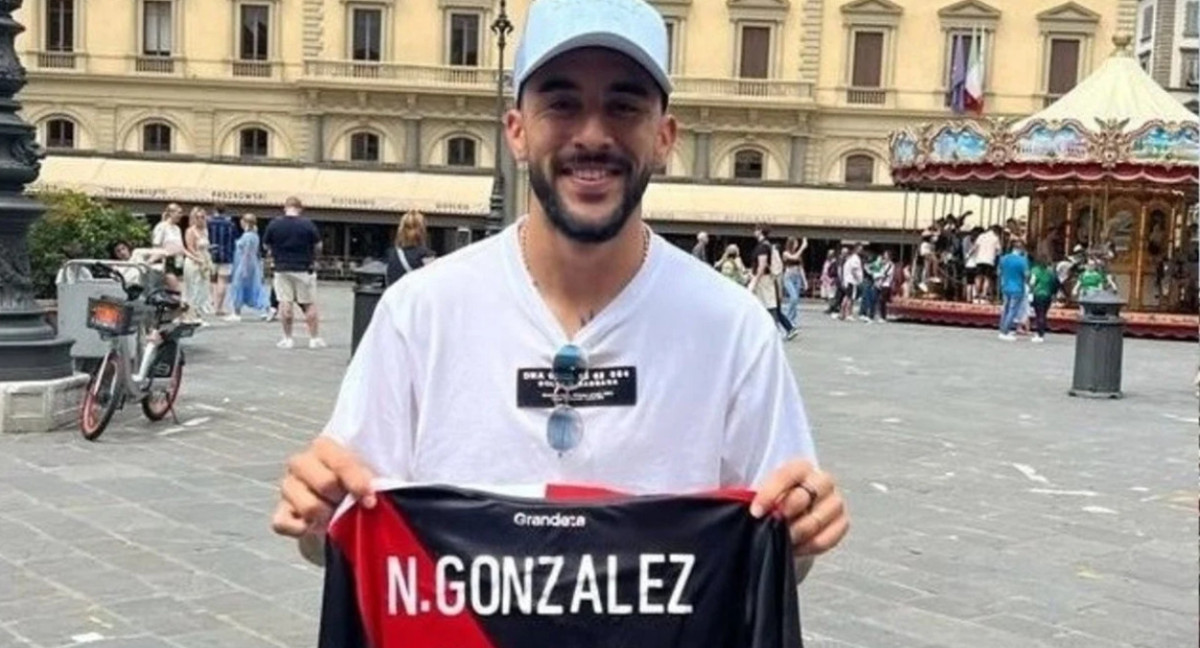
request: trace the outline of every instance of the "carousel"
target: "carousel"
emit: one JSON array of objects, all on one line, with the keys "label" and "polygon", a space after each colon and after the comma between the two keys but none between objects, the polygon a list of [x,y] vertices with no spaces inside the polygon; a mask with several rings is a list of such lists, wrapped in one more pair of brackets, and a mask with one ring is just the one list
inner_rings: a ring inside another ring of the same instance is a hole
[{"label": "carousel", "polygon": [[[959,120],[898,131],[890,136],[892,180],[913,196],[904,203],[913,229],[926,238],[941,225],[933,221],[973,205],[976,226],[1001,225],[1005,242],[1016,236],[1023,239],[1029,252],[1052,264],[1101,263],[1126,306],[1123,312],[1130,335],[1197,339],[1200,328],[1197,306],[1197,202],[1200,120],[1142,71],[1128,51],[1128,37],[1116,37],[1116,52],[1093,74],[1043,111],[1022,119]],[[921,258],[932,251],[922,244],[907,275],[915,276],[888,308],[903,319],[965,325],[996,326],[1000,309],[992,300],[968,299],[962,279],[934,264],[933,277]],[[1073,331],[1080,312],[1069,290],[1064,291],[1050,315],[1051,330]],[[916,218],[908,214],[910,201]]]}]

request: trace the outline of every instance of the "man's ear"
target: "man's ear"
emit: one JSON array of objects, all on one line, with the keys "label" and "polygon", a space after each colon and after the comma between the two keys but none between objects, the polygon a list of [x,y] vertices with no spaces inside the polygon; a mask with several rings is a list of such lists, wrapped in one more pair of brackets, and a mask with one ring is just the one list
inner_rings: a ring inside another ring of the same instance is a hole
[{"label": "man's ear", "polygon": [[675,145],[678,134],[678,122],[672,114],[668,113],[661,118],[656,136],[654,154],[654,161],[659,168],[666,169],[669,156]]},{"label": "man's ear", "polygon": [[509,149],[517,163],[527,162],[527,152],[526,133],[523,122],[523,117],[519,110],[511,109],[505,113],[503,126],[505,131],[505,136]]}]

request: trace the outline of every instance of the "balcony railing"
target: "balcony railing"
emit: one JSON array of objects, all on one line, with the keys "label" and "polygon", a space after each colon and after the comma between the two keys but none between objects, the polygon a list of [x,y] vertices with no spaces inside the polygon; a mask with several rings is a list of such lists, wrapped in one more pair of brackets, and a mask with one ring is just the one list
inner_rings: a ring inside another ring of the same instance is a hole
[{"label": "balcony railing", "polygon": [[150,55],[142,55],[135,58],[135,71],[139,73],[166,74],[173,74],[175,71],[175,59],[168,56]]},{"label": "balcony railing", "polygon": [[77,53],[73,52],[39,52],[37,55],[38,68],[63,69],[75,69],[76,65]]},{"label": "balcony railing", "polygon": [[236,60],[231,62],[231,70],[232,76],[239,77],[262,78],[271,78],[274,74],[274,63],[270,61],[248,60]]},{"label": "balcony railing", "polygon": [[321,61],[311,60],[305,62],[304,69],[305,76],[317,78],[378,80],[399,82],[416,85],[469,87],[484,90],[494,89],[496,81],[496,70],[489,68],[446,66],[428,66],[379,62],[355,61]]},{"label": "balcony railing", "polygon": [[884,105],[887,97],[887,90],[880,88],[847,88],[846,93],[846,103],[854,105]]},{"label": "balcony railing", "polygon": [[[496,82],[496,70],[492,68],[457,66],[435,66],[366,61],[324,60],[309,60],[304,62],[304,76],[316,79],[361,80],[365,82],[388,81],[410,85],[485,90],[494,90]],[[812,95],[812,84],[807,82],[761,79],[678,77],[673,79],[676,94],[688,96],[718,96],[791,100],[811,99]],[[511,73],[505,71],[505,90],[511,92]]]},{"label": "balcony railing", "polygon": [[812,84],[805,82],[764,79],[716,78],[684,77],[675,77],[673,81],[676,93],[685,95],[753,97],[776,99],[806,99],[812,97]]},{"label": "balcony railing", "polygon": [[1063,96],[1062,94],[1047,94],[1043,96],[1043,108],[1049,107]]}]

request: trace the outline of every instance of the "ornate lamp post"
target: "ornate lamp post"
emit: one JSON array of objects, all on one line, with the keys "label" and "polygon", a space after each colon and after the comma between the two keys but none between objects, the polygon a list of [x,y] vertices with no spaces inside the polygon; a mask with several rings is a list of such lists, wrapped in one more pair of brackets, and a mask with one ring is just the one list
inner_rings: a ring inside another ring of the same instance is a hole
[{"label": "ornate lamp post", "polygon": [[496,35],[498,48],[496,99],[496,125],[494,147],[495,155],[493,173],[493,182],[490,200],[489,232],[494,233],[502,227],[507,217],[505,194],[505,180],[502,164],[502,150],[503,146],[502,135],[505,104],[504,87],[505,83],[504,64],[504,52],[508,35],[513,31],[514,27],[508,18],[506,11],[506,0],[499,0],[499,7],[497,15],[490,27],[491,31]]},{"label": "ornate lamp post", "polygon": [[24,187],[38,177],[42,153],[35,139],[34,129],[17,115],[20,105],[13,97],[26,83],[26,73],[16,54],[14,39],[24,28],[13,19],[11,14],[22,6],[23,0],[0,0],[0,382],[55,380],[72,376],[73,368],[69,352],[72,341],[56,337],[55,331],[45,322],[42,311],[36,303],[26,240],[28,226],[44,212],[40,204],[24,195]]}]

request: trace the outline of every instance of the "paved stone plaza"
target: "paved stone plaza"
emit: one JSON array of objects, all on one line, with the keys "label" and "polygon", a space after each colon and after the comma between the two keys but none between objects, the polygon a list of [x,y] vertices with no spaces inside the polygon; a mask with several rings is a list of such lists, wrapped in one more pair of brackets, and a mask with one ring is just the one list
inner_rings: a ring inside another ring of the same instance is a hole
[{"label": "paved stone plaza", "polygon": [[[1198,357],[1195,344],[1127,340],[1124,401],[1099,401],[1068,398],[1074,338],[1054,335],[1045,345],[999,342],[993,332],[907,325],[839,324],[812,309],[804,311],[802,338],[789,347],[815,429],[823,465],[839,476],[854,518],[850,537],[835,553],[819,562],[802,590],[805,644],[815,648],[955,647],[1171,648],[1197,645],[1197,404],[1191,385]],[[136,407],[122,412],[99,443],[86,443],[74,431],[0,438],[0,647],[37,646],[237,648],[314,646],[322,572],[302,562],[291,543],[271,535],[268,524],[283,460],[317,432],[333,401],[349,348],[350,287],[325,288],[328,350],[276,350],[277,324],[214,324],[191,341],[178,425],[145,423]]]}]

